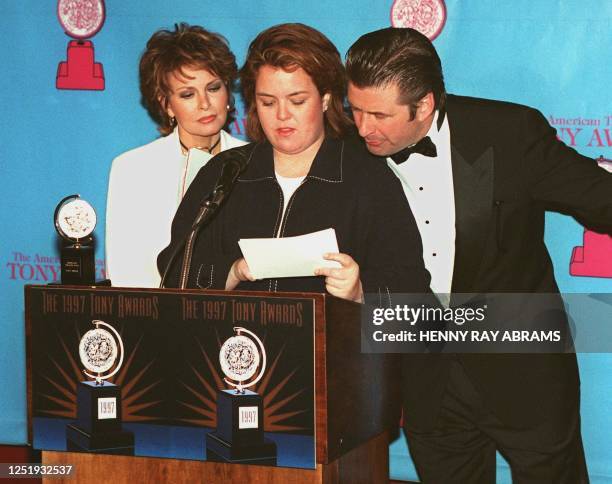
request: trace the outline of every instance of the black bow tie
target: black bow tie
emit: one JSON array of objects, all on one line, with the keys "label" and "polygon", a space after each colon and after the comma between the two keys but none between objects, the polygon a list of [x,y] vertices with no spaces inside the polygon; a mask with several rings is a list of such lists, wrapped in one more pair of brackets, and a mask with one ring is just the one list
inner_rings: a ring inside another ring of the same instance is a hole
[{"label": "black bow tie", "polygon": [[404,162],[409,158],[411,154],[418,153],[428,157],[437,157],[437,152],[435,144],[431,141],[430,137],[426,136],[414,145],[403,149],[389,157],[397,164],[400,164]]}]

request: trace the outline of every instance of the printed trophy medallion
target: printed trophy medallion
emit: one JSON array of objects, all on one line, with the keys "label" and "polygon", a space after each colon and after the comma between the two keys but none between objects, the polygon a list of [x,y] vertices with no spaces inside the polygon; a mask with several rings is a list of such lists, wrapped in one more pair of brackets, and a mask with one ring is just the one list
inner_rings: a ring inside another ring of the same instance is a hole
[{"label": "printed trophy medallion", "polygon": [[73,285],[93,285],[95,281],[95,262],[93,240],[91,235],[96,225],[97,219],[95,211],[91,205],[77,194],[68,196],[60,201],[56,208],[54,215],[54,221],[56,230],[63,240],[61,251],[61,283]]},{"label": "printed trophy medallion", "polygon": [[276,443],[264,437],[264,421],[263,400],[261,396],[247,388],[253,386],[263,377],[266,366],[266,353],[262,342],[253,332],[241,327],[233,327],[235,335],[227,339],[221,347],[219,355],[220,366],[225,376],[224,381],[234,389],[220,391],[217,396],[217,429],[206,436],[206,446],[207,460],[211,461],[243,463],[265,465],[276,465]]},{"label": "printed trophy medallion", "polygon": [[121,416],[121,386],[105,381],[117,373],[123,364],[124,348],[120,335],[111,325],[99,320],[93,320],[94,329],[87,331],[80,340],[79,349],[79,357],[84,368],[83,373],[92,380],[82,381],[77,385],[77,420],[66,427],[67,447],[68,451],[97,452],[127,455],[134,455],[134,437],[132,433],[122,429]]}]

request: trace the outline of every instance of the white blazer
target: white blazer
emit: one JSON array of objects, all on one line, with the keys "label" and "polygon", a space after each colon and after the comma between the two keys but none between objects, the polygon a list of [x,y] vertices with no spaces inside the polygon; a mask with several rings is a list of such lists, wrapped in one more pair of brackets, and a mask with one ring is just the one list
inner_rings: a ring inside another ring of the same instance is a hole
[{"label": "white blazer", "polygon": [[[188,156],[182,155],[177,128],[173,133],[142,146],[124,153],[113,160],[110,172],[107,200],[105,245],[106,257],[106,274],[115,287],[158,287],[161,278],[158,272],[156,262],[159,252],[169,244],[171,223],[184,193],[198,171],[212,156],[200,150],[191,149]],[[246,144],[221,130],[221,151]]]}]

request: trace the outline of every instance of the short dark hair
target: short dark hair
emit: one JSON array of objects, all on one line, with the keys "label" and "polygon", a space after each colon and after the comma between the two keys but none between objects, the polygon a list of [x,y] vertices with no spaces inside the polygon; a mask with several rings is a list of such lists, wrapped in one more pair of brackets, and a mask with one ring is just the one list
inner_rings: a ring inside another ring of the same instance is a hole
[{"label": "short dark hair", "polygon": [[399,102],[410,106],[414,114],[417,102],[432,91],[435,101],[435,107],[440,110],[444,108],[446,97],[441,61],[433,45],[426,36],[411,28],[396,28],[390,27],[362,35],[349,49],[346,56],[346,69],[348,80],[358,88],[381,87],[396,83],[400,92]]},{"label": "short dark hair", "polygon": [[324,114],[326,131],[331,136],[337,138],[345,134],[352,123],[344,111],[343,104],[346,91],[346,77],[340,54],[336,48],[328,38],[316,29],[300,23],[287,23],[274,26],[263,31],[252,41],[249,47],[245,64],[240,71],[240,82],[247,113],[246,131],[249,138],[255,141],[263,141],[265,136],[257,114],[255,98],[255,87],[258,70],[265,65],[290,71],[301,68],[309,75],[316,86],[320,95],[329,93],[331,97],[327,110]]},{"label": "short dark hair", "polygon": [[234,104],[232,92],[238,71],[234,54],[230,51],[227,40],[219,34],[210,32],[200,26],[191,26],[186,23],[175,24],[175,31],[161,30],[154,33],[147,43],[146,49],[141,58],[139,68],[142,103],[159,126],[159,130],[164,136],[173,131],[173,125],[166,111],[168,98],[171,92],[168,82],[168,76],[173,73],[182,71],[184,67],[207,70],[221,79],[227,88],[230,104],[226,126],[233,120]]}]

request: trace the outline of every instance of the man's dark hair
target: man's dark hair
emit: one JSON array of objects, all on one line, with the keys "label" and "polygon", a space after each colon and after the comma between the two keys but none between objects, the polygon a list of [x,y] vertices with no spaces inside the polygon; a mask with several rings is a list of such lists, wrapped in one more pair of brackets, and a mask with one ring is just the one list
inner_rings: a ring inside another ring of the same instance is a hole
[{"label": "man's dark hair", "polygon": [[434,47],[427,37],[412,28],[394,28],[390,27],[363,35],[351,46],[346,55],[346,70],[349,81],[358,88],[377,87],[384,87],[393,83],[397,83],[400,93],[399,103],[409,105],[414,116],[417,102],[432,91],[435,101],[435,107],[440,110],[444,109],[446,96],[441,61]]}]

